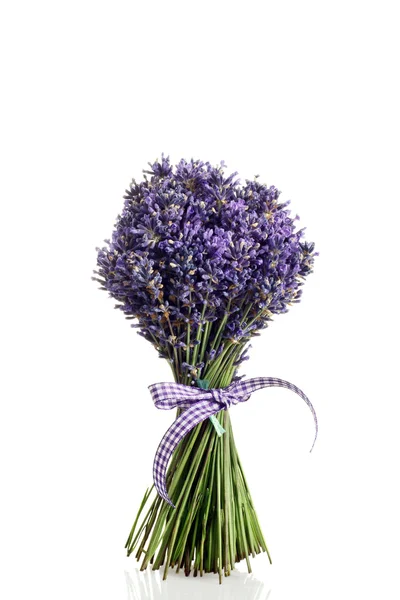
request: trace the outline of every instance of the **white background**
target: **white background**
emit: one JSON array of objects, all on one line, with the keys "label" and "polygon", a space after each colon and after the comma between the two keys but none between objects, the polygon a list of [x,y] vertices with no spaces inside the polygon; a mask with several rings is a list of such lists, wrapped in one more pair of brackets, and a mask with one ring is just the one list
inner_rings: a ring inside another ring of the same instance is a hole
[{"label": "white background", "polygon": [[[398,25],[394,2],[252,2],[37,1],[1,2],[1,339],[2,345],[0,590],[3,598],[125,600],[135,598],[244,598],[250,600],[400,598],[399,565],[399,463],[398,318],[399,160]],[[126,188],[163,150],[175,164],[181,157],[227,163],[227,171],[278,186],[321,253],[306,284],[302,302],[280,317],[254,343],[244,371],[247,376],[277,376],[294,382],[306,392],[315,406],[321,430],[312,454],[313,422],[307,406],[289,390],[265,390],[231,412],[237,442],[273,561],[272,567],[264,554],[254,559],[254,576],[236,575],[219,586],[214,575],[195,579],[171,574],[166,584],[155,573],[138,574],[136,561],[125,557],[124,544],[144,490],[151,482],[152,459],[159,440],[175,415],[154,409],[146,386],[171,377],[168,368],[114,307],[114,302],[91,281],[98,246],[109,237]]]}]

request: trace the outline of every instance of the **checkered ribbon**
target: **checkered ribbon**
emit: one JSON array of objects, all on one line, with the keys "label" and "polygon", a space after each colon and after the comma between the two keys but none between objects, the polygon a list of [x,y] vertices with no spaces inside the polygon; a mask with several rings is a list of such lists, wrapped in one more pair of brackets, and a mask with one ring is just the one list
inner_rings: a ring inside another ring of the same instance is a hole
[{"label": "checkered ribbon", "polygon": [[169,460],[175,448],[183,437],[200,422],[224,409],[228,409],[231,405],[247,401],[250,397],[251,393],[257,390],[268,387],[283,387],[291,390],[298,394],[308,405],[313,415],[315,424],[315,436],[310,452],[311,452],[316,441],[318,430],[318,424],[315,410],[307,397],[300,389],[290,382],[276,378],[268,377],[260,377],[232,383],[226,388],[203,389],[173,382],[159,383],[149,386],[150,393],[157,408],[165,410],[178,407],[186,409],[173,423],[166,432],[161,441],[156,452],[153,465],[153,477],[155,486],[160,496],[175,508],[168,495],[166,487],[166,471]]}]

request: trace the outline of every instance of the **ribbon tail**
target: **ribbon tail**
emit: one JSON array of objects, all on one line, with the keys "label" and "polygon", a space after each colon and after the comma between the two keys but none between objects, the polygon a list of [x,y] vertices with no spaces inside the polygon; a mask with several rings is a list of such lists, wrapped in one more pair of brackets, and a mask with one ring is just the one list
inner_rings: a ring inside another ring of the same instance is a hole
[{"label": "ribbon tail", "polygon": [[275,378],[271,378],[271,386],[283,387],[291,390],[301,397],[306,403],[310,409],[314,419],[315,427],[315,436],[311,447],[310,452],[312,451],[318,434],[318,422],[315,410],[311,402],[302,390],[295,385],[287,381]]},{"label": "ribbon tail", "polygon": [[318,434],[318,422],[315,410],[311,402],[302,390],[288,381],[282,379],[270,377],[261,377],[259,378],[254,378],[232,384],[231,387],[232,391],[249,395],[253,392],[268,387],[282,387],[293,391],[303,399],[311,410],[314,419],[315,427],[315,436],[310,452],[312,451]]},{"label": "ribbon tail", "polygon": [[271,385],[276,386],[283,387],[291,390],[301,397],[306,403],[310,409],[314,419],[315,427],[315,436],[311,447],[310,452],[312,451],[318,434],[318,422],[315,410],[311,402],[303,391],[295,385],[287,381],[274,378],[271,378],[272,382]]},{"label": "ribbon tail", "polygon": [[184,436],[199,423],[219,411],[221,407],[215,407],[214,403],[208,400],[204,400],[196,403],[189,408],[174,421],[164,435],[159,445],[154,458],[153,469],[153,474],[154,484],[160,496],[169,504],[174,508],[176,508],[169,497],[166,486],[166,472],[169,461],[174,450]]}]

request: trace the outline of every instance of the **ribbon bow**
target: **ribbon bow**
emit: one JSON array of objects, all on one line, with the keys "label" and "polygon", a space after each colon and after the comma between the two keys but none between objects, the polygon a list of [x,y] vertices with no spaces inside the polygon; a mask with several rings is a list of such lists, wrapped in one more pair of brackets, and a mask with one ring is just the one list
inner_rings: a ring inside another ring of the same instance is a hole
[{"label": "ribbon bow", "polygon": [[291,390],[298,394],[308,405],[313,415],[315,424],[315,436],[310,452],[313,448],[318,434],[318,424],[315,410],[306,395],[295,385],[285,380],[269,377],[261,377],[235,382],[224,388],[203,389],[173,382],[157,383],[149,386],[150,393],[157,408],[165,410],[177,407],[186,409],[172,424],[164,435],[159,445],[154,458],[153,469],[154,484],[160,496],[174,508],[175,507],[168,495],[166,487],[166,471],[169,460],[175,448],[183,437],[200,422],[224,409],[228,409],[232,405],[247,401],[250,397],[251,393],[257,390],[268,387],[283,387]]}]

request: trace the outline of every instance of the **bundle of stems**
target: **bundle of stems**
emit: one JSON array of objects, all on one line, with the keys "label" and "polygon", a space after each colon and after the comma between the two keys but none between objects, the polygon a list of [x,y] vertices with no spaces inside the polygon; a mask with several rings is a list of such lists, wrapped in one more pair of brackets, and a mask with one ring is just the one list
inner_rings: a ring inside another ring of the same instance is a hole
[{"label": "bundle of stems", "polygon": [[[260,526],[234,440],[229,412],[227,408],[217,413],[216,418],[226,432],[219,435],[211,420],[207,419],[194,427],[186,437],[182,439],[175,450],[167,472],[167,487],[169,496],[176,508],[172,507],[158,495],[151,501],[153,485],[146,491],[125,546],[129,557],[134,551],[137,561],[142,560],[141,571],[151,565],[154,571],[164,566],[164,580],[170,568],[183,569],[187,576],[192,570],[194,575],[212,572],[218,574],[220,584],[224,573],[228,577],[236,562],[246,560],[248,572],[252,572],[249,557],[265,551],[271,560]],[[243,351],[244,343],[227,342],[211,363],[206,363],[203,371],[205,379],[196,381],[200,387],[224,388],[230,384],[235,374],[239,357]],[[201,343],[194,345],[194,352],[199,349],[200,356],[205,345],[199,331],[197,337]],[[174,373],[176,382],[186,382],[186,376],[178,371]],[[201,330],[207,334],[211,328],[211,322]],[[177,417],[182,413],[178,408]]]}]

